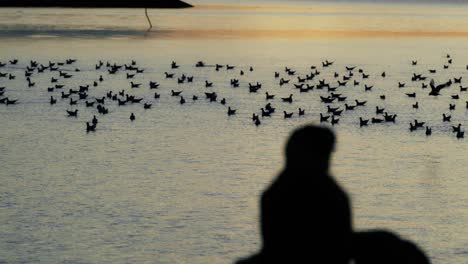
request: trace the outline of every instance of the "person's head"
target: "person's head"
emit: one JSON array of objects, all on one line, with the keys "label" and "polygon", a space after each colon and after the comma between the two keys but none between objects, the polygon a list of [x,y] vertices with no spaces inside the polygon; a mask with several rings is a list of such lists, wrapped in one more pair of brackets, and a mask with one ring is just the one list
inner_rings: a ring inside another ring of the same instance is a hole
[{"label": "person's head", "polygon": [[334,150],[335,142],[335,135],[330,129],[323,127],[311,125],[306,125],[295,130],[290,137],[286,146],[286,168],[316,168],[324,170],[328,169],[331,152]]}]

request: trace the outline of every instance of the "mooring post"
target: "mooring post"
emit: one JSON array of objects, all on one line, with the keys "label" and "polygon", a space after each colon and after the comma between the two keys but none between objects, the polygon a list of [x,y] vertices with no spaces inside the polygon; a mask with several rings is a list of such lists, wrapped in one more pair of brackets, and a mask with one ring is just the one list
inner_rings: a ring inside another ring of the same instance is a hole
[{"label": "mooring post", "polygon": [[150,26],[149,27],[148,31],[149,30],[152,28],[152,24],[150,19],[148,15],[147,8],[145,8],[145,14]]}]

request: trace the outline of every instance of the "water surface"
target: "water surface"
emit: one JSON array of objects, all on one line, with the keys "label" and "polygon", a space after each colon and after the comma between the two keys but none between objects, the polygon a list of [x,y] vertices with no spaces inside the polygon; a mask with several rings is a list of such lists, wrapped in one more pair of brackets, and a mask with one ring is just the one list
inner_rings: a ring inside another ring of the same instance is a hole
[{"label": "water surface", "polygon": [[[291,86],[280,87],[272,74],[291,66],[302,76],[310,72],[310,65],[317,65],[322,72],[320,78],[332,80],[335,71],[343,73],[345,66],[355,65],[371,75],[365,83],[375,85],[372,92],[364,92],[363,85],[340,88],[339,92],[353,99],[368,100],[368,106],[344,115],[334,129],[339,137],[331,171],[352,197],[354,224],[357,229],[380,227],[390,229],[418,243],[430,256],[434,263],[465,263],[467,258],[468,184],[465,176],[467,151],[465,140],[457,140],[440,115],[447,112],[451,94],[459,93],[461,98],[452,114],[452,123],[466,123],[467,113],[464,103],[468,98],[455,86],[439,97],[431,97],[410,79],[413,72],[428,74],[427,69],[437,69],[437,74],[431,76],[438,82],[461,76],[465,87],[468,48],[466,9],[448,5],[325,4],[268,2],[244,2],[234,7],[227,2],[205,2],[192,10],[150,10],[155,28],[147,34],[143,10],[79,10],[47,9],[0,10],[1,62],[18,57],[19,65],[0,69],[17,75],[15,80],[0,79],[0,86],[7,86],[7,96],[20,99],[18,105],[0,107],[0,165],[0,211],[0,260],[9,263],[62,263],[227,263],[259,249],[258,198],[260,193],[282,168],[284,143],[291,130],[302,124],[318,121],[318,114],[327,110],[317,97],[327,93],[318,91],[301,94]],[[153,109],[145,111],[140,104],[121,107],[109,105],[111,114],[99,118],[98,131],[87,134],[84,125],[97,112],[78,104],[79,118],[66,117],[67,100],[59,100],[56,106],[48,105],[51,72],[33,77],[37,87],[28,88],[24,78],[24,69],[29,60],[62,61],[70,56],[79,61],[68,69],[80,68],[73,78],[61,81],[68,88],[91,83],[102,75],[106,81],[90,92],[90,97],[103,97],[107,91],[125,90],[154,104]],[[133,58],[146,71],[135,80],[143,83],[143,88],[132,90],[124,74],[110,76],[104,70],[96,71],[93,66],[100,60],[128,64]],[[256,127],[249,118],[265,104],[264,91],[284,97],[292,93],[297,101],[291,105],[272,101],[280,113]],[[373,117],[376,105],[398,114],[397,123],[359,129],[358,117]],[[234,116],[226,116],[226,106],[208,103],[203,98],[205,80],[214,81],[214,90],[239,112]],[[433,127],[433,136],[425,137],[424,131],[408,132],[409,121],[424,120]],[[175,80],[164,80],[164,71],[196,76],[194,84],[177,84]],[[236,70],[215,72],[214,68],[194,68],[198,60],[215,63],[236,65]],[[170,89],[183,90],[187,96],[200,95],[200,101],[180,105],[178,99],[170,96]],[[306,117],[283,120],[282,111],[297,111],[298,106],[306,109]],[[151,80],[161,82],[161,100],[154,100],[147,84]],[[246,83],[259,81],[264,85],[258,94],[249,94]],[[403,94],[417,91],[420,110],[411,107],[415,100]],[[241,79],[241,88],[229,88],[229,78]],[[336,61],[330,69],[321,69],[321,61]],[[444,72],[447,52],[453,59],[453,64]],[[177,70],[169,69],[173,60],[182,66]],[[134,123],[128,119],[132,111],[138,117]],[[398,81],[408,83],[405,89],[398,89]],[[387,94],[387,100],[380,101],[379,94]],[[411,66],[411,60],[418,60],[417,67]],[[388,78],[379,77],[385,70]],[[239,77],[240,68],[247,73]]]}]

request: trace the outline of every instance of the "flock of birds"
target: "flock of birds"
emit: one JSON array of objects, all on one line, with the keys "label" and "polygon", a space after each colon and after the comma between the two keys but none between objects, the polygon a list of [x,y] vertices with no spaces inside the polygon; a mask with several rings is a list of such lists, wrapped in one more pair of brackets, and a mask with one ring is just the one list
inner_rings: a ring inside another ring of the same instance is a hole
[{"label": "flock of birds", "polygon": [[[151,109],[153,104],[147,97],[138,97],[132,94],[131,90],[145,88],[151,90],[151,101],[159,100],[163,88],[158,81],[152,80],[145,84],[137,81],[137,77],[146,71],[133,60],[127,64],[98,61],[93,67],[97,78],[91,83],[83,83],[74,88],[64,86],[63,81],[74,77],[75,73],[82,70],[73,66],[77,60],[69,58],[63,61],[51,62],[44,64],[34,61],[20,64],[18,59],[13,59],[6,62],[0,62],[0,103],[7,106],[21,103],[21,100],[10,98],[8,94],[8,82],[23,77],[28,87],[37,87],[34,78],[46,72],[52,73],[49,87],[39,87],[50,94],[48,102],[52,107],[58,100],[67,101],[70,108],[65,110],[68,116],[77,118],[79,111],[77,105],[95,109],[95,113],[86,124],[86,132],[96,131],[99,122],[97,116],[110,114],[108,104],[122,106],[139,103],[145,109]],[[210,68],[217,72],[222,70],[237,73],[225,85],[235,89],[245,86],[251,94],[265,93],[265,105],[258,108],[258,112],[251,113],[252,124],[259,126],[268,118],[279,113],[273,104],[294,104],[297,96],[317,90],[323,92],[317,98],[327,109],[317,116],[317,122],[326,122],[334,126],[338,124],[341,116],[356,109],[369,107],[366,100],[346,96],[341,92],[357,86],[362,87],[365,94],[373,91],[375,85],[370,85],[370,74],[363,69],[352,65],[347,66],[339,72],[333,69],[334,62],[325,60],[318,66],[310,66],[307,74],[301,76],[295,69],[288,67],[275,72],[272,77],[279,87],[285,87],[293,89],[289,96],[281,97],[266,90],[260,82],[242,84],[239,77],[255,70],[252,66],[242,69],[233,65],[215,64],[208,65],[203,61],[198,61],[193,67],[200,68]],[[453,102],[449,104],[448,111],[440,114],[441,121],[450,124],[453,134],[458,138],[464,138],[463,124],[452,125],[450,112],[456,109],[460,94],[467,91],[468,87],[462,87],[462,76],[450,78],[443,82],[436,84],[432,75],[437,74],[437,69],[430,69],[426,72],[413,72],[411,78],[412,86],[418,85],[422,91],[404,94],[410,98],[414,98],[413,109],[421,107],[416,99],[422,94],[435,97],[451,92],[450,97]],[[238,110],[229,105],[226,98],[211,89],[215,84],[205,78],[204,83],[206,90],[202,95],[189,96],[182,90],[174,88],[167,92],[170,96],[178,98],[178,103],[184,105],[188,100],[197,101],[201,96],[208,102],[221,104],[227,107],[226,112],[227,116],[236,115]],[[371,117],[361,117],[355,122],[361,127],[382,123],[396,123],[398,115],[387,111],[381,106],[375,106],[375,114]],[[174,60],[164,74],[164,78],[173,83],[172,87],[177,87],[183,84],[195,84],[193,75],[180,74],[177,70],[181,67]],[[98,91],[103,82],[121,73],[128,82],[128,86],[117,92],[110,90],[102,91],[101,96],[90,96],[90,89]],[[432,127],[423,120],[414,119],[414,123],[410,122],[408,128],[410,132],[422,129],[428,137],[432,134]],[[299,107],[297,112],[282,111],[282,118],[287,119],[306,115],[306,109]],[[330,69],[334,72],[328,80],[320,77],[322,72]],[[448,69],[453,60],[448,53],[442,69]],[[24,76],[16,76],[7,69],[24,70]],[[406,81],[401,81],[394,85],[400,89],[406,87]],[[381,92],[376,99],[385,101],[387,96]],[[136,115],[132,112],[128,119],[133,122],[137,119]],[[381,72],[376,78],[385,79],[387,72]],[[418,61],[414,60],[410,64],[417,69]],[[464,107],[468,110],[468,100]]]}]

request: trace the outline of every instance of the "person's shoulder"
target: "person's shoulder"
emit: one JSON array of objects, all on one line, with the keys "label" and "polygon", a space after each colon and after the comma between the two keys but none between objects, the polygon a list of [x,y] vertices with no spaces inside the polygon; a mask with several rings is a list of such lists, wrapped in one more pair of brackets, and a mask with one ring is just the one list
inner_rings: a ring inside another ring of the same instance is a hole
[{"label": "person's shoulder", "polygon": [[262,263],[261,261],[260,254],[255,254],[253,255],[236,261],[235,264],[258,264]]}]

